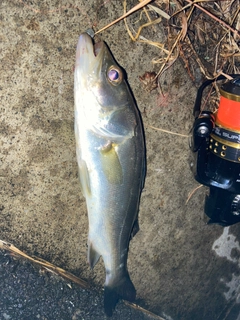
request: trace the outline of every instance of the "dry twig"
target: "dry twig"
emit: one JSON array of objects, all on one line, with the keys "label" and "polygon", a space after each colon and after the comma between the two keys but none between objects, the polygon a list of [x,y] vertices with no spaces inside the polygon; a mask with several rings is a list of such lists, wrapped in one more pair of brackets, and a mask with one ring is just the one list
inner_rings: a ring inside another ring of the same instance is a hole
[{"label": "dry twig", "polygon": [[185,204],[187,204],[195,192],[202,187],[204,186],[201,184],[200,185],[192,190],[188,196],[188,197]]},{"label": "dry twig", "polygon": [[163,129],[159,128],[149,125],[147,126],[149,127],[156,130],[166,133],[179,136],[188,138],[189,136],[190,135],[182,134],[178,133]]},{"label": "dry twig", "polygon": [[123,15],[106,26],[94,33],[97,34],[105,30],[118,22],[122,20],[136,11],[142,8],[152,1],[153,0],[144,0],[142,1],[127,12]]},{"label": "dry twig", "polygon": [[47,270],[52,272],[68,280],[70,280],[79,285],[83,288],[88,289],[90,288],[90,285],[85,281],[68,272],[63,269],[53,265],[51,263],[39,258],[35,258],[31,257],[20,250],[13,245],[7,242],[0,240],[0,248],[6,250],[7,250],[18,256],[26,259],[43,267]]}]

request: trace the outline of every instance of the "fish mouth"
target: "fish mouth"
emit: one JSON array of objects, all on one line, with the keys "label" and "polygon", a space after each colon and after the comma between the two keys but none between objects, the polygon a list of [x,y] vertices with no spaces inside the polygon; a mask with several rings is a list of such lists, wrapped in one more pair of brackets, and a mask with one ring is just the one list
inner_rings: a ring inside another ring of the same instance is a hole
[{"label": "fish mouth", "polygon": [[92,38],[86,33],[84,33],[80,35],[77,46],[76,59],[76,63],[75,67],[79,67],[86,70],[87,69],[96,67],[96,63],[101,60],[102,53],[103,51],[104,45],[103,41],[94,44]]}]

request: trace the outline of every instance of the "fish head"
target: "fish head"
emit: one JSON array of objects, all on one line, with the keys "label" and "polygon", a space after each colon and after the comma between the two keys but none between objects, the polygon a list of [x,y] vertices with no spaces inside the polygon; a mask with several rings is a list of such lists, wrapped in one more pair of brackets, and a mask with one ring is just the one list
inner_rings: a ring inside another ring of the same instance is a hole
[{"label": "fish head", "polygon": [[94,45],[92,38],[86,33],[82,33],[79,38],[77,48],[75,70],[75,82],[82,93],[84,92],[88,92],[88,97],[97,101],[99,106],[100,106],[106,110],[115,108],[117,106],[118,108],[127,104],[132,97],[125,81],[125,76],[124,72],[115,60],[105,42],[101,41],[95,44]]}]

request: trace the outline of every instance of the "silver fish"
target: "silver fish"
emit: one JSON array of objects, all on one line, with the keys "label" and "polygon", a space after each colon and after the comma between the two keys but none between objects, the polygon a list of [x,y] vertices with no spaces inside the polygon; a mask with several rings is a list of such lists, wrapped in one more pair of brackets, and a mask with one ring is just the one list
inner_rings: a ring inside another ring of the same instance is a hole
[{"label": "silver fish", "polygon": [[104,303],[105,313],[111,316],[119,297],[134,302],[136,291],[130,279],[127,267],[128,248],[130,239],[138,230],[138,217],[139,201],[145,178],[145,147],[143,129],[139,112],[125,80],[123,71],[118,65],[104,42],[100,42],[94,45],[92,39],[86,32],[80,35],[77,47],[74,82],[75,116],[75,127],[76,149],[82,193],[86,199],[89,224],[88,247],[88,261],[92,269],[102,255],[106,271],[106,277],[104,295]]}]

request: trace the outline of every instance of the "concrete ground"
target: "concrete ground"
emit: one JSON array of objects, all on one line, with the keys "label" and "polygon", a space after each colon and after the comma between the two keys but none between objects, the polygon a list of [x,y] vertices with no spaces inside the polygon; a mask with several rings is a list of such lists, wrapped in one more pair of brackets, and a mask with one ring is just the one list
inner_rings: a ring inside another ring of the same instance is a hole
[{"label": "concrete ground", "polygon": [[[122,14],[122,5],[120,1],[88,1],[58,0],[42,1],[2,0],[0,4],[0,102],[0,239],[10,242],[25,252],[45,259],[71,272],[99,288],[104,282],[105,274],[102,261],[91,271],[86,261],[86,249],[88,224],[85,201],[81,193],[78,179],[73,126],[73,72],[76,46],[79,34],[94,24],[96,31]],[[157,131],[152,126],[188,135],[193,122],[192,111],[196,93],[196,89],[179,61],[166,71],[160,79],[163,94],[156,90],[151,93],[144,90],[138,78],[146,71],[158,70],[159,66],[152,65],[151,60],[159,55],[158,49],[139,43],[132,42],[127,34],[124,23],[120,22],[101,34],[102,38],[107,42],[119,64],[126,70],[129,82],[142,115],[146,135],[147,157],[147,176],[144,190],[142,194],[139,218],[140,230],[131,242],[128,262],[130,274],[137,291],[137,300],[139,304],[168,320],[240,320],[240,244],[240,224],[224,228],[217,225],[208,226],[203,214],[204,200],[207,189],[203,187],[197,190],[186,204],[189,193],[198,186],[190,169],[192,158],[187,138]],[[144,35],[150,39],[165,40],[160,24],[156,29],[148,28]]]},{"label": "concrete ground", "polygon": [[[84,289],[69,281],[66,281],[52,273],[36,266],[30,263],[26,260],[23,260],[11,255],[7,250],[0,251],[0,276],[1,284],[0,317],[1,320],[32,320],[36,319],[45,320],[51,320],[55,319],[62,320],[97,320],[110,319],[104,315],[103,307],[103,291],[96,290]],[[147,312],[131,306],[121,301],[117,306],[111,320],[164,320],[163,318],[150,314]]]}]

